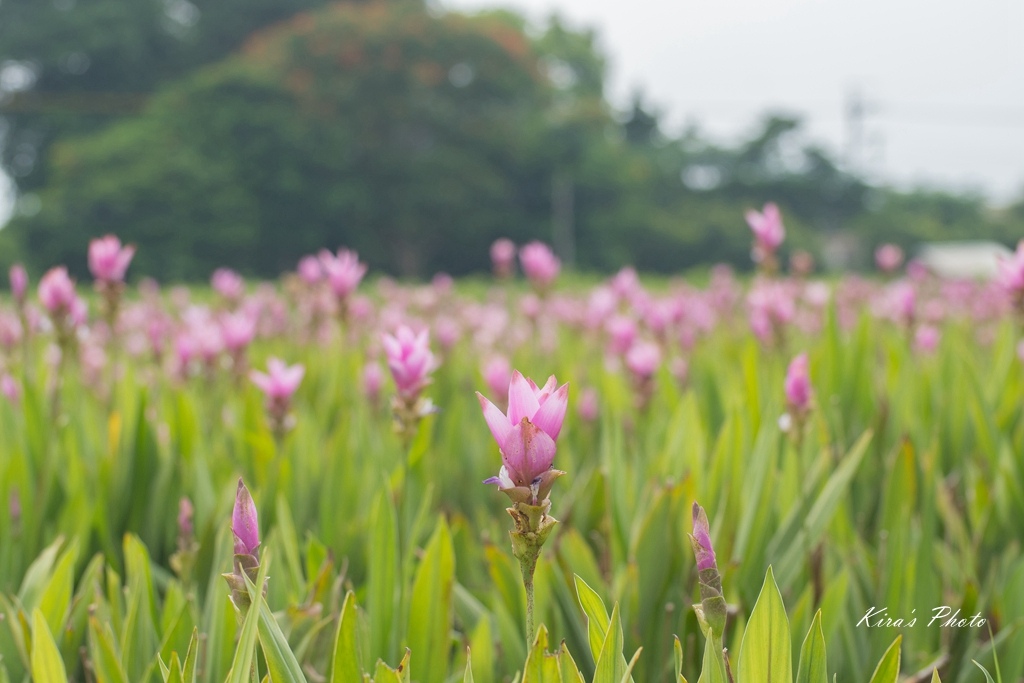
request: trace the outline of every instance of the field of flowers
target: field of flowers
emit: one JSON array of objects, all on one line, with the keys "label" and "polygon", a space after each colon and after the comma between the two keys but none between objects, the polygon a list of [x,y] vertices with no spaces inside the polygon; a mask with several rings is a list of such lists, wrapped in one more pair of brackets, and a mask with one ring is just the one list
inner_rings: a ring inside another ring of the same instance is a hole
[{"label": "field of flowers", "polygon": [[803,274],[799,258],[784,276],[775,257],[782,226],[771,206],[750,216],[760,273],[746,281],[719,267],[701,282],[643,281],[628,269],[597,285],[566,279],[546,245],[494,244],[494,279],[409,286],[374,276],[347,250],[310,256],[280,282],[252,283],[222,269],[208,290],[123,284],[134,251],[110,237],[95,241],[88,255],[93,291],[55,267],[34,284],[15,266],[11,298],[0,303],[0,593],[0,681],[92,682],[405,681],[781,682],[1020,681],[1024,672],[1024,372],[1020,356],[1024,250],[1003,265],[997,283],[940,281],[890,247],[880,252],[878,277],[817,280]]}]

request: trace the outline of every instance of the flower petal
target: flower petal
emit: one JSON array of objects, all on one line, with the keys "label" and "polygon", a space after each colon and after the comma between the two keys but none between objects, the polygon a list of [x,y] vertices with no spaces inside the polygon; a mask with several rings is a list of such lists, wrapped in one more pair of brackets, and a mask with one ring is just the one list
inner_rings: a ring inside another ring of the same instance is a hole
[{"label": "flower petal", "polygon": [[546,399],[532,418],[532,423],[545,432],[553,440],[557,440],[565,417],[568,401],[567,395],[568,391],[568,382],[560,387],[553,393],[548,395]]},{"label": "flower petal", "polygon": [[508,420],[513,425],[518,425],[523,418],[532,419],[540,406],[532,388],[528,382],[517,369],[513,374],[509,387]]},{"label": "flower petal", "polygon": [[504,413],[491,402],[481,394],[477,392],[478,399],[483,410],[484,417],[500,449],[504,450],[510,434],[512,430],[512,425]]}]

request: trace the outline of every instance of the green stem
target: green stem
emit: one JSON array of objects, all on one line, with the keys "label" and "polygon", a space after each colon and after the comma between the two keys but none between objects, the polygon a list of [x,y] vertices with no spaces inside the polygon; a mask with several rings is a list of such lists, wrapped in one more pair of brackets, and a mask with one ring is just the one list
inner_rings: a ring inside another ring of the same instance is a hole
[{"label": "green stem", "polygon": [[534,575],[536,568],[539,553],[534,554],[528,554],[520,559],[520,565],[523,579],[523,583],[526,594],[526,619],[527,649],[529,650],[533,643],[535,635],[534,618]]}]

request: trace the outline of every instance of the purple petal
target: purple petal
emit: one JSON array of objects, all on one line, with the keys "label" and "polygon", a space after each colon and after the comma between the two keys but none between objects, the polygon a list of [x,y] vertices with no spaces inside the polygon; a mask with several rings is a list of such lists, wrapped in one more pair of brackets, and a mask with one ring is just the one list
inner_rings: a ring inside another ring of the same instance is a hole
[{"label": "purple petal", "polygon": [[245,554],[252,554],[260,544],[257,511],[254,503],[248,490],[240,477],[238,484],[235,503],[232,515],[232,531],[238,542],[245,550]]}]

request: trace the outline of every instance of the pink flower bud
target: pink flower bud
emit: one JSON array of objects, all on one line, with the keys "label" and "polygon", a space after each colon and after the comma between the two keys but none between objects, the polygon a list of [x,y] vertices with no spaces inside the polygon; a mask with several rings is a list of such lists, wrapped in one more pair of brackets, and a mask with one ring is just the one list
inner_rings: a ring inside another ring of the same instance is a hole
[{"label": "pink flower bud", "polygon": [[235,540],[233,552],[237,555],[256,555],[260,544],[257,510],[250,493],[240,477],[238,484],[232,516],[231,528]]},{"label": "pink flower bud", "polygon": [[115,235],[108,235],[102,238],[91,240],[88,251],[88,263],[90,271],[97,281],[109,283],[123,282],[127,270],[135,252],[135,246],[122,246],[120,241]]},{"label": "pink flower bud", "polygon": [[20,397],[20,388],[17,381],[9,374],[5,373],[0,376],[0,391],[7,399],[11,404],[18,404]]},{"label": "pink flower bud", "polygon": [[693,528],[691,536],[692,544],[696,558],[698,572],[716,567],[716,557],[710,537],[710,527],[705,511],[698,503],[694,502],[692,510],[693,520]]}]

